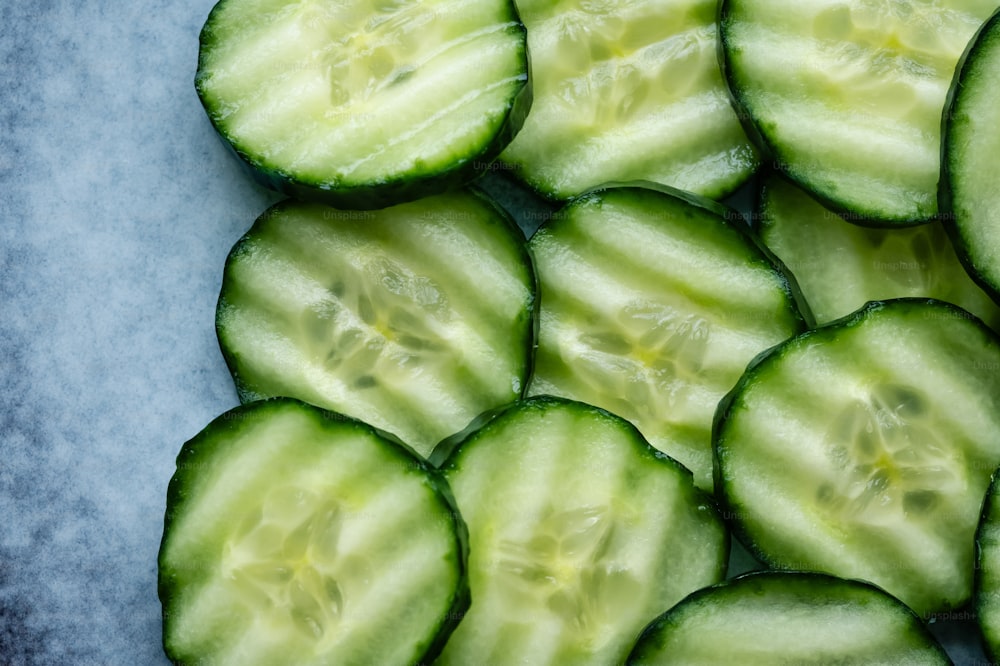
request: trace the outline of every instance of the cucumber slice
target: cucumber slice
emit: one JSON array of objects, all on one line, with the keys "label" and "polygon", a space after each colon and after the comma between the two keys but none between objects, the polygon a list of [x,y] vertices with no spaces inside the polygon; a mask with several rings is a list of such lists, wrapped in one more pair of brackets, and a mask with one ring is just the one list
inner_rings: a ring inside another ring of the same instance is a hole
[{"label": "cucumber slice", "polygon": [[469,604],[464,566],[467,534],[443,478],[414,454],[363,423],[289,399],[277,399],[240,407],[223,414],[182,447],[168,491],[164,531],[159,556],[159,595],[163,608],[165,653],[177,664],[240,665],[415,664],[433,658]]},{"label": "cucumber slice", "polygon": [[500,156],[516,176],[549,199],[567,199],[606,182],[644,180],[658,182],[718,199],[739,187],[755,170],[759,160],[729,101],[716,56],[715,0],[634,0],[586,1],[520,0],[517,5],[528,31],[535,102],[520,133]]},{"label": "cucumber slice", "polygon": [[723,0],[720,9],[720,34],[724,70],[738,108],[760,145],[791,179],[858,224],[903,225],[930,220],[938,212],[936,192],[940,166],[941,114],[956,63],[976,29],[996,8],[996,2],[985,0],[908,1],[852,0]]},{"label": "cucumber slice", "polygon": [[980,505],[992,471],[1000,461],[1000,337],[974,316],[956,306],[933,300],[900,299],[869,304],[850,316],[795,337],[758,358],[720,404],[714,438],[718,490],[736,535],[760,559],[775,568],[815,570],[873,582],[923,614],[953,609],[968,601],[972,590],[973,543]]},{"label": "cucumber slice", "polygon": [[980,287],[972,281],[959,261],[943,225],[938,220],[910,228],[882,229],[858,226],[844,220],[784,178],[772,175],[764,180],[757,219],[761,238],[793,273],[818,323],[826,323],[850,314],[869,301],[905,297],[930,297],[953,303],[975,314],[996,330],[1000,330],[1000,309]]},{"label": "cucumber slice", "polygon": [[976,561],[974,585],[974,605],[976,621],[982,640],[982,644],[987,654],[994,662],[1000,659],[1000,472],[995,471],[984,500],[981,516],[976,535]]},{"label": "cucumber slice", "polygon": [[642,626],[689,593],[724,578],[729,540],[712,500],[694,487],[689,471],[648,445],[634,427],[618,417],[588,405],[550,397],[537,397],[513,404],[456,446],[434,451],[469,528],[469,576],[473,604],[436,663],[441,666],[477,664],[611,664],[623,661]]},{"label": "cucumber slice", "polygon": [[600,406],[633,422],[653,445],[692,469],[699,487],[712,488],[711,427],[716,405],[758,353],[807,327],[805,317],[796,306],[794,283],[733,212],[718,205],[674,191],[621,186],[594,192],[574,200],[535,233],[530,242],[542,293],[535,367],[528,393],[560,395]]},{"label": "cucumber slice", "polygon": [[996,213],[1000,204],[994,176],[996,172],[996,157],[1000,152],[1000,132],[995,123],[996,111],[1000,100],[1000,13],[1000,9],[983,26],[972,40],[956,71],[944,117],[941,193],[942,216],[953,237],[957,251],[972,276],[1000,303],[1000,218]]},{"label": "cucumber slice", "polygon": [[201,33],[196,88],[211,123],[261,184],[292,196],[352,209],[379,208],[443,191],[483,173],[520,128],[531,102],[525,31],[510,0],[327,2],[320,0],[221,0],[211,11]]},{"label": "cucumber slice", "polygon": [[426,456],[438,441],[464,429],[477,414],[519,398],[527,382],[534,331],[535,279],[523,235],[503,212],[485,196],[471,191],[450,193],[377,211],[343,211],[316,204],[287,201],[268,209],[234,247],[226,263],[216,322],[220,345],[234,377],[241,401],[287,395],[358,418],[395,435]]},{"label": "cucumber slice", "polygon": [[916,666],[951,665],[951,660],[918,616],[898,600],[870,584],[813,573],[793,572],[755,572],[693,593],[645,628],[627,662],[628,666],[680,664],[687,666],[738,664],[742,666],[801,666],[805,664],[836,664],[840,666]]}]

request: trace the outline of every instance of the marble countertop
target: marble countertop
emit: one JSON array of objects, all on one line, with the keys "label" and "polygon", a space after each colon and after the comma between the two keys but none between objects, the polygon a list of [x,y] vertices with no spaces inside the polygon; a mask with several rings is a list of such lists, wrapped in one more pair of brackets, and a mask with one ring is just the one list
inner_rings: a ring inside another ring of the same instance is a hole
[{"label": "marble countertop", "polygon": [[[160,605],[156,593],[156,557],[162,530],[166,490],[180,446],[216,416],[239,403],[214,335],[214,310],[226,253],[263,210],[281,197],[252,184],[213,133],[193,89],[198,32],[214,0],[111,2],[96,0],[87,3],[11,2],[0,9],[0,379],[0,665],[168,665],[162,650]],[[967,618],[937,624],[958,664],[986,664],[971,642]],[[498,195],[523,218],[528,199],[500,183]]]}]

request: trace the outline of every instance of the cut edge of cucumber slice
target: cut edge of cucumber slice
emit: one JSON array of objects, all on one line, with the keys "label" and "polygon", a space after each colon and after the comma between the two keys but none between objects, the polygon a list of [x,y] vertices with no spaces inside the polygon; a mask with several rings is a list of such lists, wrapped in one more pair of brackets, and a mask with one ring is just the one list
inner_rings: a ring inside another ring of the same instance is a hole
[{"label": "cut edge of cucumber slice", "polygon": [[[1000,7],[979,28],[967,45],[956,66],[954,77],[948,91],[941,118],[941,169],[938,187],[939,215],[961,263],[972,280],[984,290],[996,303],[1000,306],[1000,283],[990,280],[978,266],[960,228],[954,208],[955,201],[952,183],[951,151],[953,144],[953,122],[961,103],[961,93],[967,72],[974,64],[977,53],[992,41],[1000,40]],[[992,40],[986,37],[995,32]]]},{"label": "cut edge of cucumber slice", "polygon": [[[493,170],[500,154],[519,132],[531,108],[534,96],[527,42],[527,32],[515,4],[508,0],[510,20],[521,35],[521,57],[523,75],[517,92],[511,96],[501,122],[495,126],[491,140],[482,144],[477,152],[464,155],[447,167],[422,175],[412,171],[378,181],[344,185],[334,185],[294,174],[254,154],[238,143],[214,118],[213,106],[208,100],[202,86],[204,59],[200,53],[193,82],[200,103],[216,136],[248,177],[261,186],[289,197],[353,210],[375,210],[459,188]],[[209,29],[211,21],[219,5],[228,0],[218,0],[209,13],[199,33],[199,52],[214,39]]]}]

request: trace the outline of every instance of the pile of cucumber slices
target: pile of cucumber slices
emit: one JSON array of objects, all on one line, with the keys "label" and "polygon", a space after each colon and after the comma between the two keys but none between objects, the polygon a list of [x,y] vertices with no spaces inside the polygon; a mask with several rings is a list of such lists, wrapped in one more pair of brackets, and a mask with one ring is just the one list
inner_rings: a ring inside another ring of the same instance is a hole
[{"label": "pile of cucumber slices", "polygon": [[[289,197],[265,211],[233,246],[224,267],[214,326],[241,403],[182,445],[169,489],[158,566],[165,653],[176,664],[226,666],[676,664],[950,664],[930,625],[939,615],[969,609],[987,655],[1000,659],[1000,324],[1000,6],[972,0],[565,0],[219,0],[202,29],[195,86],[210,121],[251,177]],[[535,217],[499,204],[477,180],[514,187],[548,213]],[[747,574],[730,557],[738,551],[757,559]]]}]

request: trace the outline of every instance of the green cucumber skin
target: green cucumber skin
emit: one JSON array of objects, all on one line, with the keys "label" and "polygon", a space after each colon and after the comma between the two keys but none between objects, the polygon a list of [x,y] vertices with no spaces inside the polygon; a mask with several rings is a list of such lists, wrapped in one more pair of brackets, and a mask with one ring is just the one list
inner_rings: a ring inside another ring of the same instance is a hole
[{"label": "green cucumber skin", "polygon": [[973,606],[977,620],[976,628],[980,646],[986,654],[991,663],[1000,662],[1000,636],[995,635],[991,637],[982,619],[987,615],[989,611],[984,593],[984,568],[989,566],[985,560],[985,547],[984,538],[987,524],[1000,520],[1000,516],[996,515],[993,509],[991,499],[997,496],[1000,491],[1000,467],[993,474],[983,504],[975,539],[975,566],[973,582]]},{"label": "green cucumber skin", "polygon": [[1000,284],[985,277],[971,256],[970,249],[957,226],[954,205],[954,197],[952,185],[951,147],[954,140],[952,134],[955,125],[952,121],[960,117],[962,108],[960,92],[963,88],[965,71],[970,60],[974,60],[977,52],[986,47],[991,40],[981,38],[986,34],[997,31],[1000,20],[999,8],[979,29],[970,41],[957,64],[953,81],[948,91],[942,115],[942,123],[941,176],[939,180],[938,201],[941,219],[960,261],[970,277],[1000,306]]},{"label": "green cucumber skin", "polygon": [[[758,369],[767,364],[780,362],[787,347],[792,343],[813,337],[825,335],[828,329],[844,326],[849,327],[860,325],[873,312],[895,303],[919,307],[929,305],[937,307],[957,318],[974,322],[995,345],[1000,349],[1000,335],[976,316],[953,304],[930,298],[907,297],[882,301],[870,301],[853,313],[812,329],[762,352],[749,363],[744,374],[719,403],[714,417],[712,431],[713,478],[717,491],[717,501],[733,537],[742,544],[755,559],[768,568],[780,570],[788,570],[782,563],[768,554],[757,542],[738,518],[742,512],[742,506],[733,503],[725,491],[719,448],[722,428],[728,420],[736,402],[747,385],[756,381]],[[939,611],[953,610],[955,604],[947,603],[939,606]]]},{"label": "green cucumber skin", "polygon": [[[697,590],[651,622],[640,635],[632,652],[626,662],[626,666],[639,666],[643,664],[652,663],[657,654],[655,641],[658,635],[675,622],[675,618],[689,605],[697,605],[721,593],[730,596],[737,594],[760,594],[766,592],[760,587],[776,584],[791,584],[799,587],[816,585],[819,589],[829,586],[836,586],[842,590],[855,590],[862,593],[873,593],[882,596],[886,605],[892,605],[898,612],[907,616],[912,622],[913,638],[922,642],[940,658],[940,663],[949,665],[953,663],[944,649],[915,612],[896,598],[881,588],[866,581],[841,578],[820,572],[786,570],[780,571],[760,570],[742,574],[726,581]],[[742,591],[743,586],[751,589]]]},{"label": "green cucumber skin", "polygon": [[[236,158],[242,169],[250,178],[263,187],[295,199],[317,202],[339,208],[359,210],[375,210],[460,188],[490,171],[495,160],[522,127],[532,105],[533,91],[525,28],[514,3],[509,1],[511,22],[516,24],[524,45],[522,57],[524,75],[521,88],[508,106],[505,116],[490,142],[477,154],[458,158],[449,169],[426,174],[414,173],[405,174],[394,180],[347,187],[299,179],[236,145],[230,136],[212,120],[212,109],[203,95],[200,81],[203,69],[203,58],[199,57],[194,83],[199,100],[217,136]],[[221,0],[212,9],[199,36],[199,46],[201,52],[213,37],[207,29],[220,3],[227,0]]]},{"label": "green cucumber skin", "polygon": [[187,500],[187,479],[201,467],[224,464],[214,460],[212,442],[219,437],[236,436],[249,422],[266,417],[268,412],[291,406],[311,411],[316,420],[350,426],[356,430],[374,434],[383,439],[397,451],[402,468],[416,471],[424,475],[431,488],[444,503],[455,534],[459,581],[450,609],[442,618],[434,639],[428,644],[419,664],[430,664],[439,654],[471,603],[467,569],[469,542],[468,530],[459,512],[449,485],[443,475],[408,446],[392,435],[355,419],[329,410],[325,410],[292,398],[278,397],[238,406],[215,418],[201,431],[183,444],[176,458],[176,470],[168,485],[162,537],[157,556],[158,567],[157,592],[161,604],[163,629],[162,636],[164,652],[176,666],[187,666],[188,662],[175,659],[168,639],[171,616],[168,610],[175,586],[179,583],[176,578],[164,575],[164,557],[175,510]]},{"label": "green cucumber skin", "polygon": [[[496,218],[503,226],[512,239],[517,239],[516,246],[521,259],[521,264],[527,269],[532,298],[526,317],[519,328],[525,331],[523,345],[525,362],[519,378],[520,386],[519,398],[524,398],[530,384],[534,363],[538,333],[540,304],[538,279],[529,245],[520,228],[507,211],[483,190],[471,184],[463,189],[496,214]],[[216,306],[215,333],[218,346],[232,378],[240,402],[244,404],[251,403],[259,399],[259,391],[243,377],[241,355],[233,352],[225,342],[223,328],[220,324],[224,291],[220,295]],[[228,254],[223,273],[223,284],[230,280],[230,265],[241,252],[244,243],[258,225],[264,223],[268,216],[286,207],[298,205],[295,199],[285,199],[271,206],[259,216],[252,227],[234,245]],[[462,434],[473,430],[484,420],[481,416],[473,419],[468,426],[456,434],[446,437],[445,442],[460,439]],[[399,437],[389,434],[392,439],[399,441]]]}]

